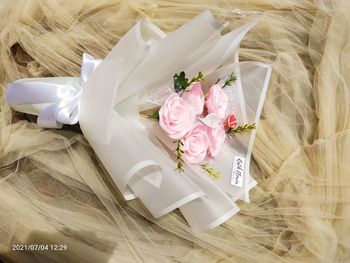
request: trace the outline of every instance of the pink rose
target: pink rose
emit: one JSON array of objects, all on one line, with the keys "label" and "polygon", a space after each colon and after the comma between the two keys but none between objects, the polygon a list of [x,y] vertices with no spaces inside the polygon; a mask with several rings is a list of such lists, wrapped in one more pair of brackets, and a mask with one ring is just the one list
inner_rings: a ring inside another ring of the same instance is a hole
[{"label": "pink rose", "polygon": [[184,159],[190,163],[198,163],[202,162],[205,158],[207,154],[208,146],[209,148],[208,128],[207,126],[201,123],[196,123],[190,132],[184,136],[183,141],[184,144],[183,149],[185,153],[183,154]]},{"label": "pink rose", "polygon": [[195,82],[187,92],[187,90],[183,93],[182,98],[191,106],[194,111],[196,115],[198,115],[202,114],[204,105],[204,96],[200,82]]},{"label": "pink rose", "polygon": [[175,139],[179,139],[183,137],[193,126],[195,121],[196,116],[192,109],[185,100],[180,97],[174,93],[168,97],[164,104],[160,109],[159,114],[159,123],[162,128],[167,134],[170,138]]},{"label": "pink rose", "polygon": [[208,113],[215,113],[220,117],[218,118],[224,119],[226,112],[227,107],[228,105],[228,101],[227,97],[222,88],[220,85],[214,84],[210,89],[207,95],[207,98],[205,103],[208,111]]},{"label": "pink rose", "polygon": [[208,132],[209,141],[210,143],[208,151],[211,157],[215,157],[219,152],[225,140],[226,134],[225,130],[223,126],[220,126],[216,128],[208,128],[209,131]]}]

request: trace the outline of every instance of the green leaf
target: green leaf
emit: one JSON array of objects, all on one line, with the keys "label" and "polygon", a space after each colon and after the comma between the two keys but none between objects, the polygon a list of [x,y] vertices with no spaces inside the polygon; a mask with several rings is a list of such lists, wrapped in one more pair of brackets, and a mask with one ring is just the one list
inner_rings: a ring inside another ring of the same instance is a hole
[{"label": "green leaf", "polygon": [[182,149],[183,143],[180,138],[180,140],[174,141],[175,144],[177,144],[175,151],[176,153],[176,158],[177,164],[175,170],[179,172],[180,173],[184,172],[184,170],[183,166],[184,160],[182,158],[183,153],[184,155],[184,150]]},{"label": "green leaf", "polygon": [[159,109],[156,110],[152,113],[149,115],[147,115],[147,118],[152,119],[159,120]]},{"label": "green leaf", "polygon": [[204,76],[202,72],[200,71],[197,76],[192,78],[189,84],[189,85],[193,83],[194,82],[196,82],[200,80],[204,80]]},{"label": "green leaf", "polygon": [[202,164],[200,165],[203,170],[207,172],[207,173],[215,178],[219,178],[221,173],[220,171],[216,171],[213,167],[210,167],[208,163],[204,163],[206,164]]},{"label": "green leaf", "polygon": [[221,87],[224,88],[227,86],[230,86],[231,85],[237,80],[237,76],[233,73],[231,73],[225,81],[223,86]]},{"label": "green leaf", "polygon": [[228,135],[229,134],[232,134],[241,132],[250,131],[254,129],[256,129],[256,124],[254,123],[250,124],[247,124],[240,126],[235,127],[237,128],[231,128],[227,130]]},{"label": "green leaf", "polygon": [[184,91],[193,83],[202,80],[204,80],[204,76],[202,72],[199,72],[197,76],[192,78],[190,82],[188,81],[188,77],[187,79],[184,71],[183,71],[179,73],[181,74],[175,74],[173,78],[174,80],[174,89],[176,93],[179,93],[180,91]]},{"label": "green leaf", "polygon": [[179,92],[186,89],[189,85],[188,80],[185,75],[185,72],[183,71],[179,73],[181,74],[175,74],[174,77],[174,89],[177,94]]}]

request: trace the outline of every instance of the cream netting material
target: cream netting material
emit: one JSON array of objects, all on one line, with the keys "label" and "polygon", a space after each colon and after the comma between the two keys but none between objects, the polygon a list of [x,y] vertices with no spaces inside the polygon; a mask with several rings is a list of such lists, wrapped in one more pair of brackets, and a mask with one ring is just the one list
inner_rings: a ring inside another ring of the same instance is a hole
[{"label": "cream netting material", "polygon": [[[251,0],[231,1],[218,0],[182,1],[34,1],[3,1],[0,6],[0,78],[1,82],[0,129],[0,255],[16,262],[252,262],[287,262],[347,262],[350,258],[350,74],[350,4],[348,0],[320,1]],[[76,126],[62,130],[44,130],[27,121],[28,116],[12,112],[5,100],[5,90],[8,82],[27,77],[56,76],[78,76],[82,52],[87,52],[97,57],[103,57],[126,31],[140,18],[148,17],[164,31],[172,31],[205,9],[211,9],[218,19],[231,21],[235,28],[260,14],[264,19],[242,40],[241,59],[263,61],[272,65],[273,73],[254,147],[252,176],[258,181],[258,185],[251,193],[251,203],[239,203],[241,212],[222,225],[206,233],[195,236],[179,212],[174,212],[155,221],[138,201],[125,202]],[[49,251],[36,252],[12,251],[11,244],[67,244],[68,251],[57,252]]]}]

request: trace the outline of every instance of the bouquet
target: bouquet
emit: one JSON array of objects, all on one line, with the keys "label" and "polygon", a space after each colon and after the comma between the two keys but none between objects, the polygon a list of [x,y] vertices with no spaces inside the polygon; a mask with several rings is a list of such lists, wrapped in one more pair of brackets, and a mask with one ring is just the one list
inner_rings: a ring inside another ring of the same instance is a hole
[{"label": "bouquet", "polygon": [[205,231],[223,223],[239,211],[235,201],[239,199],[249,202],[249,191],[256,183],[249,173],[250,163],[255,134],[271,72],[270,65],[253,61],[239,62],[239,44],[243,37],[259,20],[254,20],[224,35],[220,33],[227,24],[217,21],[209,11],[205,11],[175,31],[167,35],[149,21],[141,20],[121,39],[104,59],[97,59],[88,54],[83,54],[80,77],[56,77],[18,80],[9,84],[7,91],[7,100],[15,110],[38,115],[37,125],[46,128],[61,128],[63,124],[74,124],[79,122],[82,131],[126,200],[138,198],[156,219],[178,208],[194,231]]},{"label": "bouquet", "polygon": [[145,117],[158,120],[160,126],[169,138],[174,140],[176,146],[175,150],[177,163],[176,168],[177,172],[184,172],[183,164],[185,160],[188,164],[197,164],[210,175],[217,178],[220,176],[220,172],[209,166],[207,162],[217,156],[225,140],[227,135],[250,130],[255,129],[255,123],[241,125],[237,126],[237,120],[233,112],[229,112],[228,97],[229,93],[224,92],[224,88],[232,88],[232,84],[238,79],[232,72],[222,84],[218,78],[214,84],[210,86],[209,91],[204,95],[202,85],[200,81],[204,81],[204,74],[200,72],[189,81],[184,72],[179,73],[174,75],[174,92],[170,95],[159,109],[154,110],[151,114]]}]

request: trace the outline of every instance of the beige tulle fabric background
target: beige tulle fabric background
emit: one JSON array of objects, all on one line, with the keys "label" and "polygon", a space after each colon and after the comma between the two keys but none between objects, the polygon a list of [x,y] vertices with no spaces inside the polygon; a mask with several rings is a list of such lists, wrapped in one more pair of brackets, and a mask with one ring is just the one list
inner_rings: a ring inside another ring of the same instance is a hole
[{"label": "beige tulle fabric background", "polygon": [[[346,0],[323,1],[289,0],[168,0],[133,0],[129,1],[91,0],[62,1],[54,0],[0,0],[0,246],[0,257],[7,262],[122,262],[240,262],[279,263],[300,262],[321,263],[350,262],[350,14],[350,2]],[[54,76],[79,76],[81,54],[86,51],[97,57],[103,57],[138,19],[147,17],[166,32],[172,31],[205,9],[210,9],[218,19],[230,21],[231,30],[258,15],[265,17],[242,41],[241,60],[252,59],[270,63],[274,69],[253,151],[255,163],[252,168],[252,174],[259,184],[251,193],[251,203],[238,203],[242,211],[218,228],[205,233],[194,235],[180,213],[176,211],[158,220],[152,218],[139,201],[125,202],[76,126],[57,130],[38,129],[29,116],[12,112],[4,97],[8,82],[25,77]],[[69,248],[65,251],[12,251],[12,244],[63,244]]]}]

